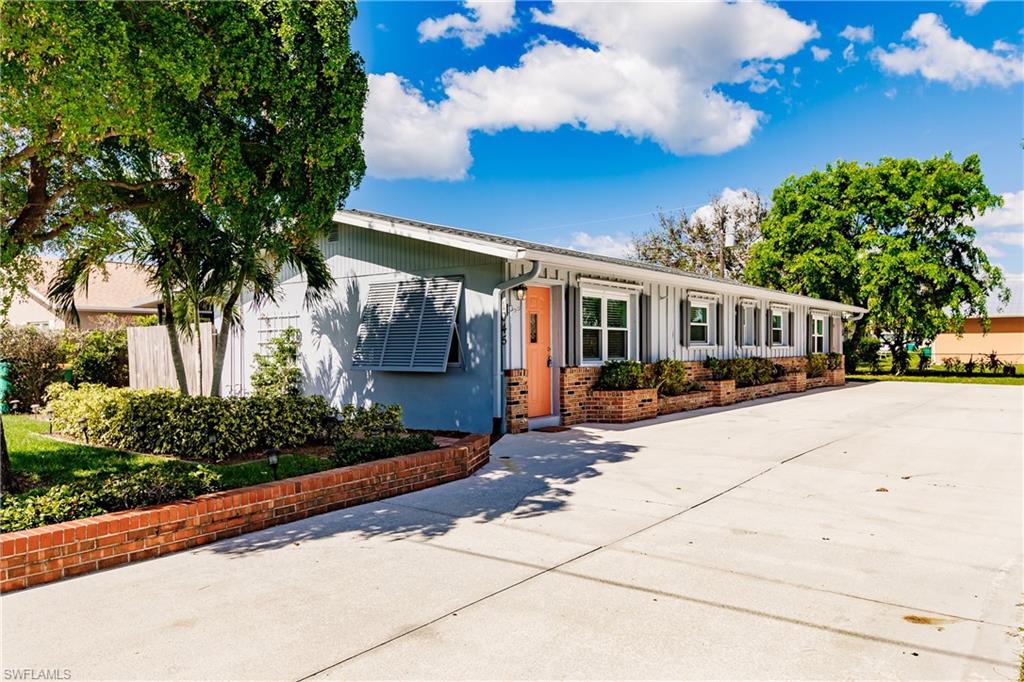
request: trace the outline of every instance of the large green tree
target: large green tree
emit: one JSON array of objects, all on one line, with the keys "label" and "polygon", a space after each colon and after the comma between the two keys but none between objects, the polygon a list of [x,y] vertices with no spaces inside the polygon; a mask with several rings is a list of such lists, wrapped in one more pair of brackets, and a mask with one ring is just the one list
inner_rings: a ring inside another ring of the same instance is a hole
[{"label": "large green tree", "polygon": [[927,341],[943,331],[961,331],[966,317],[987,317],[986,298],[994,291],[1004,298],[1008,295],[1000,269],[992,264],[975,241],[975,231],[970,224],[975,216],[1002,203],[985,185],[979,158],[972,154],[959,163],[948,155],[927,160],[883,158],[876,164],[839,161],[803,176],[787,178],[773,193],[771,208],[762,226],[763,240],[754,246],[745,274],[749,282],[805,295],[841,301],[868,308],[868,314],[854,326],[854,345],[867,330],[883,336],[893,355],[895,371],[905,371],[908,361],[906,343]]},{"label": "large green tree", "polygon": [[[5,221],[0,266],[6,274],[18,272],[20,262],[50,240],[70,236],[152,204],[163,190],[174,193],[184,187],[196,202],[230,211],[238,221],[248,213],[321,230],[336,206],[361,179],[365,169],[360,143],[367,84],[360,56],[349,48],[349,29],[356,12],[354,2],[245,1],[233,2],[46,2],[5,2],[0,5],[0,112],[0,199]],[[133,164],[134,153],[141,149],[160,154],[159,164]]]},{"label": "large green tree", "polygon": [[[360,144],[367,83],[361,57],[350,48],[349,31],[356,12],[354,2],[303,2],[299,0],[241,0],[234,2],[0,2],[0,206],[4,222],[0,242],[0,309],[33,275],[32,258],[44,248],[65,248],[72,253],[88,242],[87,259],[112,248],[141,222],[156,250],[202,241],[204,225],[169,233],[167,220],[150,221],[146,211],[193,212],[209,219],[207,224],[256,225],[291,237],[305,251],[366,171]],[[164,297],[198,300],[196,291],[168,288]],[[9,463],[3,458],[3,484],[9,486]],[[178,299],[169,309],[182,309]]]}]

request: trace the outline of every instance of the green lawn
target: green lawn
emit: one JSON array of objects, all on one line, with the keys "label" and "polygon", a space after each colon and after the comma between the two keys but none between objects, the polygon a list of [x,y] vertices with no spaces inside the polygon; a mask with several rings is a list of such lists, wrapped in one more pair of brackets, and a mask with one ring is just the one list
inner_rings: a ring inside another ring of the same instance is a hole
[{"label": "green lawn", "polygon": [[[174,461],[170,458],[151,455],[129,454],[121,451],[58,440],[48,436],[48,423],[28,416],[3,416],[4,425],[13,469],[17,475],[29,478],[32,486],[47,487],[58,484],[84,481],[117,473],[129,473],[148,465],[162,465]],[[272,472],[264,460],[225,465],[207,465],[221,474],[221,485],[224,490],[273,480]],[[281,454],[277,477],[284,478],[328,469],[334,466],[329,459],[301,454]]]},{"label": "green lawn", "polygon": [[845,375],[848,381],[893,381],[916,382],[959,383],[984,384],[1024,385],[1024,365],[1016,365],[1017,376],[1009,376],[977,371],[972,375],[966,377],[963,373],[957,374],[950,374],[940,366],[933,366],[923,372],[916,369],[917,361],[916,355],[910,365],[914,368],[904,375],[894,375],[890,373],[892,363],[890,357],[884,357],[880,363],[878,372],[872,372],[870,367],[863,363],[858,366],[857,372]]}]

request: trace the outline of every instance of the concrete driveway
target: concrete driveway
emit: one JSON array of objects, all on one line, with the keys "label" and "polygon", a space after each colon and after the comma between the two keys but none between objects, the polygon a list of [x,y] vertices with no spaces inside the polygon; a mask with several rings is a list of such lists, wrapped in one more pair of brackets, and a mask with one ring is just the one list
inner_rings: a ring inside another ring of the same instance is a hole
[{"label": "concrete driveway", "polygon": [[472,479],[210,545],[202,549],[7,595],[1,599],[3,669],[67,670],[71,679],[627,678],[960,678],[1015,679],[1021,646],[1023,390],[1018,387],[890,383],[852,386],[623,427],[584,427],[561,433],[505,437],[494,447],[491,464]]}]

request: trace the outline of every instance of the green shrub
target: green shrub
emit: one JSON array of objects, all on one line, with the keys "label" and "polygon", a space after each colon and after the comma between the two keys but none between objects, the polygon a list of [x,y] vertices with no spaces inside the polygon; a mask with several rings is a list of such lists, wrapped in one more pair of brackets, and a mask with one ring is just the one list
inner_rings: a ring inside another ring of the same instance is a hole
[{"label": "green shrub", "polygon": [[336,443],[332,460],[341,467],[360,463],[434,449],[436,444],[432,435],[428,433],[417,432],[415,433],[381,433],[361,438],[350,438],[341,440]]},{"label": "green shrub", "polygon": [[54,486],[39,494],[11,495],[5,493],[0,513],[0,532],[9,532],[102,514],[105,510],[98,505],[96,492],[91,488],[77,483]]},{"label": "green shrub", "polygon": [[737,387],[755,386],[770,383],[773,379],[773,363],[768,359],[756,357],[736,358],[729,361],[728,378],[734,379]]},{"label": "green shrub", "polygon": [[54,486],[38,494],[6,495],[0,513],[0,532],[8,532],[87,517],[105,513],[188,499],[218,490],[220,486],[220,474],[205,467],[171,462],[164,465],[153,465],[133,472],[114,475],[104,480]]},{"label": "green shrub", "polygon": [[610,390],[614,391],[633,390],[649,387],[643,365],[636,361],[628,360],[608,361],[601,368],[600,375],[594,387],[598,390]]},{"label": "green shrub", "polygon": [[861,339],[857,352],[857,358],[859,362],[866,363],[869,367],[872,373],[878,373],[880,370],[880,359],[881,341],[873,337],[865,337]]},{"label": "green shrub", "polygon": [[365,437],[385,433],[402,431],[402,407],[398,404],[374,404],[366,407],[347,404],[338,410],[338,419],[331,435],[332,440],[344,440]]},{"label": "green shrub", "polygon": [[844,358],[842,354],[831,352],[826,355],[826,365],[829,370],[836,370],[843,366]]},{"label": "green shrub", "polygon": [[0,360],[9,363],[11,388],[8,399],[20,400],[20,410],[28,410],[32,404],[41,404],[45,388],[51,383],[59,380],[63,374],[60,366],[65,360],[64,350],[60,341],[61,333],[28,326],[20,327],[2,326],[0,330]]},{"label": "green shrub", "polygon": [[807,378],[815,378],[824,376],[827,368],[827,357],[822,354],[812,354],[807,356]]},{"label": "green shrub", "polygon": [[131,473],[112,476],[97,486],[96,497],[98,504],[107,511],[112,511],[135,508],[193,498],[199,495],[214,492],[219,489],[220,474],[204,466],[195,466],[174,462],[165,465],[150,466]]},{"label": "green shrub", "polygon": [[709,370],[714,380],[733,379],[738,387],[754,386],[769,383],[776,379],[777,366],[768,359],[759,357],[741,358],[736,358],[728,360],[720,360],[709,356],[702,364]]},{"label": "green shrub", "polygon": [[698,381],[689,379],[687,365],[683,360],[669,359],[663,359],[653,364],[653,383],[658,389],[659,395],[668,396],[675,396],[702,389],[704,385]]},{"label": "green shrub", "polygon": [[270,447],[295,447],[311,442],[324,442],[334,421],[334,411],[321,396],[268,396],[238,397],[183,396],[167,389],[139,390],[84,384],[75,389],[52,389],[49,406],[53,411],[52,423],[55,431],[77,438],[84,436],[79,420],[84,419],[89,442],[128,451],[174,455],[184,459],[204,461],[221,461],[248,451]]},{"label": "green shrub", "polygon": [[943,359],[942,364],[947,373],[953,374],[954,373],[958,373],[963,370],[963,365],[962,361],[955,357],[947,357]]},{"label": "green shrub", "polygon": [[257,354],[254,359],[255,367],[251,380],[253,394],[257,396],[296,396],[302,393],[302,372],[298,365],[298,358],[301,339],[300,332],[293,327],[289,327],[269,342],[269,355]]},{"label": "green shrub", "polygon": [[123,329],[95,330],[83,332],[65,331],[61,343],[64,355],[67,359],[68,367],[71,371],[71,381],[76,385],[83,383],[101,384],[108,386],[127,386],[129,377],[127,332]]}]

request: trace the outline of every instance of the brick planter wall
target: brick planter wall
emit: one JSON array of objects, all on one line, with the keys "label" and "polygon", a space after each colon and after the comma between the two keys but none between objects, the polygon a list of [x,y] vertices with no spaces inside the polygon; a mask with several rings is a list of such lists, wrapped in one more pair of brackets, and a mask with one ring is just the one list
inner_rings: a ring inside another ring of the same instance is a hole
[{"label": "brick planter wall", "polygon": [[658,413],[658,400],[656,388],[621,391],[614,391],[592,390],[587,404],[587,421],[602,423],[628,423],[656,417]]},{"label": "brick planter wall", "polygon": [[587,406],[591,389],[596,382],[600,374],[600,367],[561,367],[560,372],[560,413],[562,425],[567,426],[583,423],[588,420]]},{"label": "brick planter wall", "polygon": [[730,379],[717,380],[707,381],[704,385],[710,391],[714,405],[719,406],[731,405],[734,402],[736,389],[734,380]]},{"label": "brick planter wall", "polygon": [[212,494],[180,502],[120,512],[0,535],[0,593],[16,590],[106,568],[176,552],[226,538],[358,504],[378,500],[467,477],[489,461],[490,437],[474,433],[459,440],[449,447],[351,466],[274,482]]},{"label": "brick planter wall", "polygon": [[831,385],[829,377],[826,374],[819,377],[810,377],[806,378],[806,389],[815,389]]},{"label": "brick planter wall", "polygon": [[713,406],[714,402],[712,394],[709,390],[700,390],[687,393],[677,396],[659,396],[658,403],[658,414],[662,415],[703,408]]},{"label": "brick planter wall", "polygon": [[736,388],[734,392],[734,402],[738,402],[757,399],[764,398],[786,393],[790,390],[787,381],[777,381],[761,385]]},{"label": "brick planter wall", "polygon": [[828,381],[828,385],[837,386],[845,385],[845,369],[841,366],[834,370],[827,370],[826,375]]},{"label": "brick planter wall", "polygon": [[807,387],[807,380],[806,373],[802,371],[797,372],[791,372],[786,375],[786,381],[788,385],[789,392],[804,392]]},{"label": "brick planter wall", "polygon": [[507,432],[511,434],[522,433],[528,431],[528,370],[524,369],[505,370],[506,428]]}]

